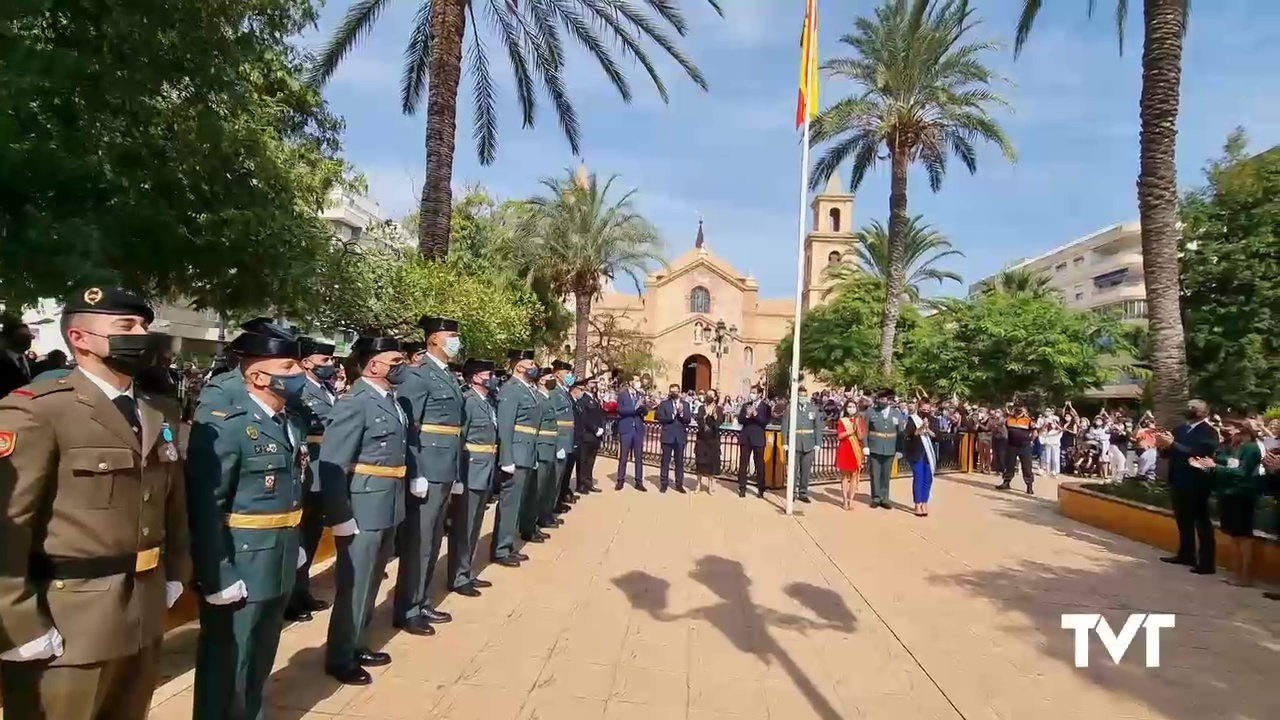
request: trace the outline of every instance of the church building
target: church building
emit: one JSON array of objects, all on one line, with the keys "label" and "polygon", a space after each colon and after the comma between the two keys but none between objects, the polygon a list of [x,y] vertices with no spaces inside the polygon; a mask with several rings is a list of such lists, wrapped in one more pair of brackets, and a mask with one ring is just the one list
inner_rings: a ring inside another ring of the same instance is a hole
[{"label": "church building", "polygon": [[[663,366],[648,378],[654,387],[664,388],[673,383],[690,390],[719,389],[722,395],[744,395],[752,385],[762,381],[765,367],[774,360],[778,342],[789,333],[794,313],[794,299],[760,297],[758,282],[748,274],[744,275],[710,250],[700,221],[694,247],[647,276],[642,294],[638,296],[607,286],[592,308],[593,319],[608,315],[616,327],[634,331],[652,344],[652,352]],[[853,242],[853,196],[845,191],[837,176],[832,176],[825,189],[812,199],[811,228],[804,239],[804,277],[801,306],[806,309],[822,304],[828,283],[825,271],[831,265],[842,262]],[[718,322],[737,331],[727,345],[718,347],[713,338]],[[779,243],[778,263],[793,263],[791,242]]]}]

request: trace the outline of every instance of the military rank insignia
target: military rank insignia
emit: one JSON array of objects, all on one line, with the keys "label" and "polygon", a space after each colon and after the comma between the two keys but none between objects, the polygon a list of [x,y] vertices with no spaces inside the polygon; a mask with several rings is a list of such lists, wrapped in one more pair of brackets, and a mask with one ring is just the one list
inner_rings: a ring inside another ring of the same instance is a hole
[{"label": "military rank insignia", "polygon": [[259,431],[257,427],[253,425],[246,426],[246,434],[250,440],[255,441],[259,438]]},{"label": "military rank insignia", "polygon": [[275,492],[276,476],[273,474],[268,474],[264,476],[264,490],[267,492]]},{"label": "military rank insignia", "polygon": [[12,454],[16,446],[16,433],[12,431],[0,431],[0,458],[7,457]]}]

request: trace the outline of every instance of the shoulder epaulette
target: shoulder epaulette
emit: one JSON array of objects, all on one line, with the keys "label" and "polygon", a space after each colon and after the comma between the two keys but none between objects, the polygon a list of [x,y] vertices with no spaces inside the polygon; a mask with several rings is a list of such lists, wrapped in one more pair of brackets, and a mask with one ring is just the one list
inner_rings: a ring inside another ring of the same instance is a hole
[{"label": "shoulder epaulette", "polygon": [[215,417],[224,418],[228,416],[228,414],[224,412],[220,411],[210,411],[210,415]]}]

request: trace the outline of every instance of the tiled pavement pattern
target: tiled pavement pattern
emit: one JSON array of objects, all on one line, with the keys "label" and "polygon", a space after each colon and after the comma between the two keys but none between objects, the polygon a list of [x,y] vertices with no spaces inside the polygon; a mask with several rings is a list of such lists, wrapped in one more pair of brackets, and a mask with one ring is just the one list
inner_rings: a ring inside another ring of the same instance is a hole
[{"label": "tiled pavement pattern", "polygon": [[[323,675],[320,662],[327,612],[315,622],[286,630],[269,694],[272,720],[343,718],[612,720],[868,718],[1067,719],[1168,718],[1175,720],[1280,719],[1280,605],[1262,599],[1258,590],[1242,590],[1156,562],[1157,551],[1060,518],[1050,498],[993,492],[988,479],[971,476],[936,482],[932,518],[860,507],[847,514],[835,504],[837,489],[827,485],[791,519],[780,513],[778,498],[740,500],[728,485],[709,496],[606,491],[580,502],[548,544],[526,548],[533,559],[521,569],[487,568],[482,575],[496,584],[479,599],[448,597],[440,604],[457,618],[429,639],[391,632],[385,602],[377,619],[378,644],[395,658],[367,688],[342,688]],[[1101,611],[1117,629],[1130,611],[1176,612],[1178,626],[1165,634],[1162,669],[1145,669],[1141,635],[1120,666],[1113,665],[1095,638],[1092,669],[1074,669],[1071,632],[1060,629],[1060,612]],[[170,678],[156,694],[155,720],[190,719],[194,629],[177,630],[167,642]],[[909,483],[896,481],[897,498],[909,501]]]}]

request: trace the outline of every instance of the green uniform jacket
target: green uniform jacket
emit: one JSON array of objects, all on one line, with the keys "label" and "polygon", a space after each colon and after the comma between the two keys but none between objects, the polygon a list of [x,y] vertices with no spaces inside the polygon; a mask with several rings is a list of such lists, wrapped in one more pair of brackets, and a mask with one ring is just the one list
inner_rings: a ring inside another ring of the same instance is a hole
[{"label": "green uniform jacket", "polygon": [[537,392],[540,418],[536,443],[536,458],[539,463],[555,462],[559,441],[559,436],[555,405],[549,393],[545,395],[541,392]]},{"label": "green uniform jacket", "polygon": [[465,393],[465,411],[462,471],[468,489],[478,491],[486,490],[491,486],[493,475],[496,469],[497,449],[498,442],[496,408],[488,396],[484,396],[469,388]]},{"label": "green uniform jacket", "polygon": [[397,388],[397,393],[409,402],[411,409],[409,448],[411,477],[424,477],[431,483],[452,483],[458,478],[463,414],[463,396],[453,372],[439,366],[432,358],[427,358],[421,365],[410,369],[410,374]]},{"label": "green uniform jacket", "polygon": [[400,400],[400,413],[393,395],[383,395],[370,382],[357,381],[334,405],[321,449],[319,473],[326,525],[336,526],[354,518],[360,529],[379,530],[394,528],[405,517],[405,494],[407,430],[401,418],[402,413],[407,414],[407,402]]},{"label": "green uniform jacket", "polygon": [[229,384],[233,387],[243,387],[244,376],[242,370],[237,367],[214,376],[204,385],[198,398],[198,404],[209,402],[229,402],[223,397]]},{"label": "green uniform jacket", "polygon": [[565,451],[566,455],[573,452],[575,448],[575,423],[576,417],[574,401],[567,388],[562,385],[558,385],[555,389],[550,392],[550,398],[554,411],[554,418],[556,422],[557,436],[556,449]]},{"label": "green uniform jacket", "polygon": [[[1248,441],[1233,449],[1228,449],[1218,454],[1215,459],[1217,464],[1210,472],[1216,490],[1223,495],[1261,495],[1265,478],[1258,473],[1262,460],[1262,452],[1256,442]],[[1228,461],[1233,459],[1238,461],[1235,467],[1228,467]]]},{"label": "green uniform jacket", "polygon": [[900,414],[895,409],[889,408],[887,413],[877,410],[873,407],[864,412],[866,433],[862,438],[863,445],[872,455],[891,456],[901,451],[905,424]]},{"label": "green uniform jacket", "polygon": [[336,397],[330,394],[328,389],[308,378],[301,398],[297,405],[299,415],[304,419],[307,428],[306,437],[306,444],[310,462],[307,481],[307,490],[319,492],[319,456],[321,444]]},{"label": "green uniform jacket", "polygon": [[[798,452],[808,452],[812,451],[821,444],[823,425],[822,417],[816,406],[809,402],[798,403],[797,412],[797,425],[795,445],[792,449]],[[790,436],[790,411],[783,412],[782,429],[783,443],[787,442]]]},{"label": "green uniform jacket", "polygon": [[202,595],[215,594],[241,580],[247,585],[249,601],[262,601],[289,594],[295,581],[300,539],[298,530],[308,457],[302,444],[306,434],[305,422],[296,414],[287,414],[289,432],[279,424],[241,387],[225,384],[216,399],[198,404],[191,429],[186,462],[187,500],[195,583]]},{"label": "green uniform jacket", "polygon": [[520,379],[512,378],[503,385],[498,394],[498,411],[497,416],[499,455],[499,467],[515,466],[521,468],[533,468],[537,461],[535,449],[537,433],[542,421],[541,396],[538,391]]},{"label": "green uniform jacket", "polygon": [[65,377],[70,374],[72,368],[58,368],[44,371],[33,377],[30,384],[34,384],[45,381]]}]

